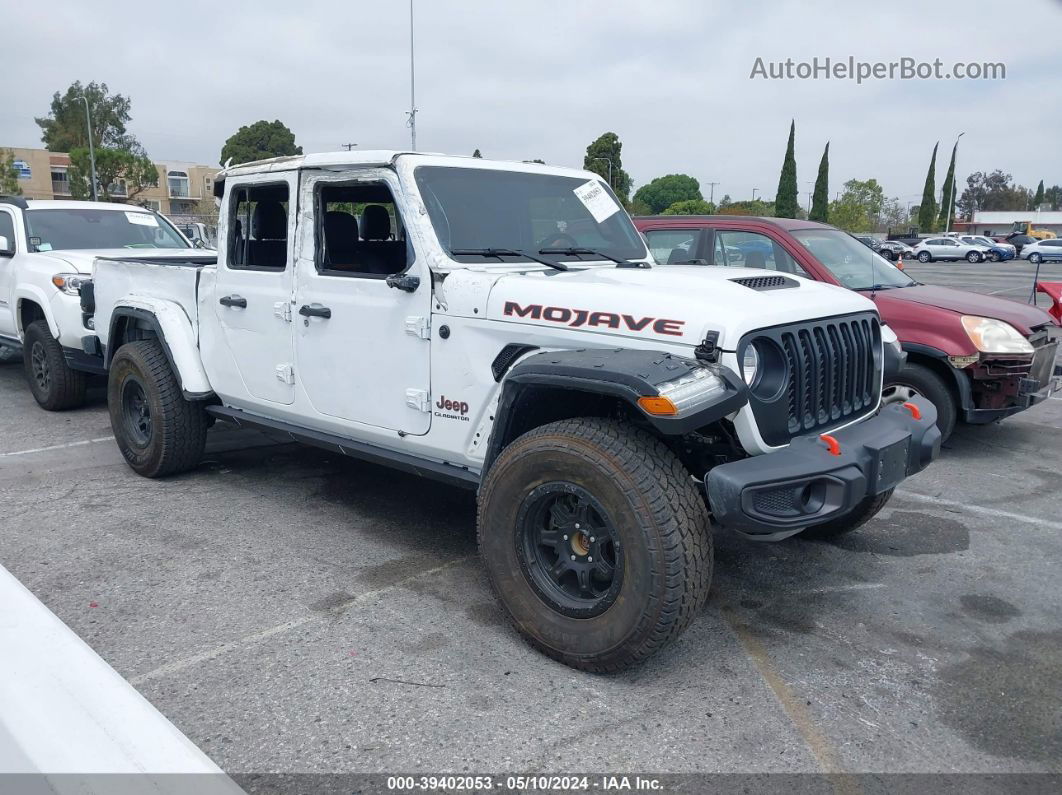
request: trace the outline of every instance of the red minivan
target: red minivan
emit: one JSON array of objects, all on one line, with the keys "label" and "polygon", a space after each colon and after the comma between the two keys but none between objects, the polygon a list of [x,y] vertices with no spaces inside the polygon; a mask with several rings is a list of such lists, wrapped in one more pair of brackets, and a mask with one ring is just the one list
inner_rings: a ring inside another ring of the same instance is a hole
[{"label": "red minivan", "polygon": [[855,289],[875,302],[882,318],[895,332],[908,356],[904,368],[883,387],[883,400],[903,402],[918,393],[936,404],[941,435],[946,439],[958,420],[979,425],[1008,417],[1044,400],[1057,387],[1055,361],[1057,342],[1049,331],[1056,324],[1050,315],[1034,306],[957,289],[920,284],[847,233],[829,225],[796,219],[731,216],[654,216],[633,218],[659,263],[764,268]]}]

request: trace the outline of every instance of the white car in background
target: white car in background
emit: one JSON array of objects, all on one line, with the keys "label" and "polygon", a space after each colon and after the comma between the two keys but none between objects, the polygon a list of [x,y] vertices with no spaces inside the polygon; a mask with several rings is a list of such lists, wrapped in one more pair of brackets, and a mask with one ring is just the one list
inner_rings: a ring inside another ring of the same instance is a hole
[{"label": "white car in background", "polygon": [[1046,239],[1027,244],[1022,248],[1021,257],[1028,260],[1034,264],[1053,261],[1055,262],[1062,261],[1062,239]]},{"label": "white car in background", "polygon": [[953,237],[941,236],[926,238],[912,248],[919,262],[926,263],[937,260],[956,260],[965,259],[972,263],[981,262],[987,258],[990,250],[989,246],[985,245],[965,243]]}]

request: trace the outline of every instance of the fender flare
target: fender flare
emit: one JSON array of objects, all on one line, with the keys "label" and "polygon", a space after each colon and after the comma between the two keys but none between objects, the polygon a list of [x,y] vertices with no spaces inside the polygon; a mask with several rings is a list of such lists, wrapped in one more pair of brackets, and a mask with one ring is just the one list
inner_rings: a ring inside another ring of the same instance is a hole
[{"label": "fender flare", "polygon": [[[718,421],[738,410],[748,402],[748,390],[742,379],[728,368],[660,351],[609,348],[543,352],[526,356],[511,368],[505,376],[485,457],[483,470],[485,474],[512,435],[517,411],[523,398],[537,386],[615,397],[629,404],[661,436],[680,436]],[[699,369],[708,369],[721,380],[723,388],[719,395],[676,416],[653,416],[642,411],[637,402],[640,397],[660,395],[661,388],[667,383],[689,375]]]},{"label": "fender flare", "polygon": [[132,320],[149,328],[158,338],[186,399],[199,400],[209,398],[214,394],[200,357],[196,335],[189,319],[181,306],[173,301],[154,299],[148,301],[131,296],[120,299],[115,305],[110,318],[105,356],[105,366],[109,369],[113,356],[119,346],[114,343],[122,334],[124,326]]},{"label": "fender flare", "polygon": [[915,353],[939,361],[952,375],[952,382],[955,386],[959,399],[960,407],[964,412],[974,408],[973,394],[969,378],[964,371],[952,366],[948,359],[948,354],[938,348],[918,343],[901,343],[905,353]]},{"label": "fender flare", "polygon": [[20,338],[24,338],[25,330],[21,325],[21,307],[23,302],[28,300],[40,306],[52,336],[58,339],[60,332],[51,309],[50,297],[40,288],[35,285],[22,283],[16,290],[14,311],[16,332]]}]

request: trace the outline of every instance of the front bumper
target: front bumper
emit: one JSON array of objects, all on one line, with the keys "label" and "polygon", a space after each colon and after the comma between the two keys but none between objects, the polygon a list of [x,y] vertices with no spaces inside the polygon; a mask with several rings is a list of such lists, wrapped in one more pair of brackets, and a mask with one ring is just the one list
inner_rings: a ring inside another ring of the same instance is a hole
[{"label": "front bumper", "polygon": [[[1058,341],[1052,341],[1037,348],[1031,363],[1022,365],[1021,371],[1013,374],[1006,372],[1006,364],[997,364],[992,359],[987,360],[988,375],[981,373],[974,376],[975,381],[988,382],[997,381],[1003,388],[1007,404],[1002,406],[976,407],[977,397],[973,395],[963,396],[964,420],[972,424],[985,424],[1012,416],[1040,403],[1062,388],[1062,367],[1055,364]],[[967,380],[970,371],[960,371],[960,377]]]},{"label": "front bumper", "polygon": [[884,406],[876,416],[829,435],[840,445],[835,455],[817,434],[794,439],[786,450],[713,467],[705,477],[705,486],[715,522],[756,540],[778,540],[794,534],[807,527],[846,515],[867,497],[892,489],[908,476],[922,470],[939,454],[940,438],[934,406],[924,398],[913,399],[921,418],[916,419],[908,408],[897,404]]}]

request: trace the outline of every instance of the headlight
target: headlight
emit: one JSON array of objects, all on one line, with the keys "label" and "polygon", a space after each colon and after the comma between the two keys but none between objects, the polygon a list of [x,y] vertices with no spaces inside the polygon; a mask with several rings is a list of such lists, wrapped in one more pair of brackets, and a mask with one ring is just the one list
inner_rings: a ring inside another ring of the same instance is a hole
[{"label": "headlight", "polygon": [[693,408],[716,399],[728,390],[722,378],[707,368],[699,367],[679,378],[658,386],[659,396],[640,397],[637,404],[648,414],[659,416],[671,416],[681,414]]},{"label": "headlight", "polygon": [[56,288],[69,295],[79,295],[81,286],[86,283],[91,281],[91,276],[73,273],[62,273],[53,275],[51,281]]},{"label": "headlight", "polygon": [[743,354],[741,365],[742,375],[747,385],[751,386],[755,383],[759,373],[760,363],[760,357],[755,342],[747,346]]},{"label": "headlight", "polygon": [[974,345],[979,351],[987,353],[1006,353],[1029,354],[1034,352],[1032,345],[1010,324],[996,319],[974,316],[962,316],[961,321],[966,332]]}]

